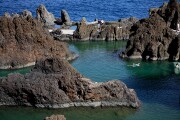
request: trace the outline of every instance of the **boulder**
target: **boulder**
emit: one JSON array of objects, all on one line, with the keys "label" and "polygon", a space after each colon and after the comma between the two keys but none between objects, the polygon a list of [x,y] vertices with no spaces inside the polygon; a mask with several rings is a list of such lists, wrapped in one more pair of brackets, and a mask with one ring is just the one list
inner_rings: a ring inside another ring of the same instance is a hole
[{"label": "boulder", "polygon": [[169,3],[165,3],[159,8],[154,8],[150,9],[150,14],[149,18],[143,19],[142,19],[134,25],[132,26],[131,30],[130,39],[127,44],[126,50],[121,54],[121,57],[136,58],[141,58],[151,60],[168,60],[166,59],[173,60],[179,60],[179,49],[178,45],[180,29],[179,30],[180,24],[180,11],[179,6],[180,8],[180,3],[175,0],[170,0]]},{"label": "boulder", "polygon": [[67,26],[71,26],[72,24],[71,20],[70,19],[69,15],[67,11],[63,9],[62,11],[61,9],[61,18],[63,25]]},{"label": "boulder", "polygon": [[0,65],[0,69],[11,69],[24,67],[32,65],[34,65],[36,60],[37,60],[51,56],[67,59],[68,57],[72,57],[70,52],[69,52],[67,48],[67,44],[62,42],[56,41],[52,38],[47,30],[43,28],[43,24],[37,20],[33,18],[32,17],[29,12],[25,12],[28,13],[23,15],[18,15],[11,17],[10,15],[2,16],[0,18]]},{"label": "boulder", "polygon": [[[68,32],[68,34],[64,34],[63,31],[64,29],[61,28],[59,29],[54,30],[50,33],[51,37],[52,35],[54,39],[60,41],[66,41],[73,40],[73,34],[69,34],[72,32]],[[66,29],[64,30],[69,31],[67,30],[72,31],[74,30]]]},{"label": "boulder", "polygon": [[83,76],[72,67],[67,61],[63,59],[53,58],[48,58],[36,62],[35,66],[30,73],[25,75],[17,74],[10,74],[6,77],[0,78],[0,105],[21,105],[41,107],[58,108],[62,108],[74,106],[90,106],[94,107],[99,106],[123,106],[137,108],[140,106],[140,102],[136,95],[135,91],[133,89],[129,89],[124,83],[118,80],[108,81],[109,82],[100,83],[94,82],[88,79]]},{"label": "boulder", "polygon": [[77,26],[77,28],[74,33],[73,36],[74,39],[77,40],[89,40],[90,38],[91,33],[93,33],[93,30],[95,32],[99,31],[98,30],[97,24],[90,24],[88,25],[85,17],[83,17],[81,21]]},{"label": "boulder", "polygon": [[11,15],[9,13],[5,12],[4,15],[5,17],[10,18],[11,18]]},{"label": "boulder", "polygon": [[51,115],[50,117],[47,117],[43,120],[65,120],[67,119],[63,116],[65,115]]},{"label": "boulder", "polygon": [[22,16],[25,17],[31,16],[32,18],[32,13],[30,11],[26,10],[25,9],[22,13]]},{"label": "boulder", "polygon": [[37,11],[36,9],[37,19],[43,23],[44,23],[45,26],[52,26],[56,24],[54,22],[56,21],[54,15],[52,13],[48,12],[45,6],[41,4],[37,9]]}]

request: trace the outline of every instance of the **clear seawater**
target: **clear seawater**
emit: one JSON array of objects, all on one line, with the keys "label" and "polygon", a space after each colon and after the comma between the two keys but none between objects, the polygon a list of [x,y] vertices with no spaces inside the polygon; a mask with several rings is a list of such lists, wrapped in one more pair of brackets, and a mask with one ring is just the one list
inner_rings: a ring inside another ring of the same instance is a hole
[{"label": "clear seawater", "polygon": [[[56,110],[48,109],[43,109],[28,107],[0,107],[0,120],[43,120],[43,118],[52,114],[64,114],[68,120],[163,120],[180,120],[180,70],[175,69],[173,63],[168,61],[148,62],[140,60],[123,60],[118,57],[118,53],[124,50],[126,45],[126,41],[114,42],[100,42],[71,42],[69,47],[71,51],[73,51],[79,54],[79,58],[71,62],[74,67],[85,76],[95,81],[99,82],[103,82],[114,79],[121,80],[129,87],[135,89],[140,100],[141,100],[142,104],[141,108],[137,110],[128,108],[81,108],[55,109]],[[140,63],[140,67],[132,67],[133,63]],[[24,69],[24,72],[28,72],[28,70]],[[2,71],[0,73],[2,76]]]},{"label": "clear seawater", "polygon": [[[40,109],[29,107],[0,107],[0,120],[43,120],[47,116],[54,114],[64,114],[68,120],[180,120],[180,71],[174,68],[173,62],[163,61],[149,62],[138,60],[123,60],[118,57],[118,53],[125,49],[126,44],[125,40],[120,42],[71,42],[69,48],[80,55],[79,58],[72,62],[71,63],[75,68],[85,76],[92,79],[93,81],[102,82],[114,79],[121,80],[129,87],[135,89],[139,98],[142,102],[141,108],[137,110],[125,108],[80,108],[58,109],[54,110],[50,109]],[[65,9],[69,12],[70,16],[73,21],[79,21],[84,15],[89,22],[97,18],[107,20],[116,20],[127,17],[133,16],[140,18],[148,17],[148,11],[150,7],[158,7],[168,0],[114,0],[110,1],[106,0],[52,0],[54,1],[46,0],[0,0],[0,16],[5,12],[9,12],[11,13],[20,12],[25,9],[32,11],[34,16],[37,7],[42,3],[46,5],[47,9],[58,17],[60,16],[60,10]],[[25,69],[9,71],[0,70],[0,76],[5,76],[9,73],[16,72],[24,73],[28,72],[32,68],[25,68]],[[140,67],[132,67],[133,63],[140,63]]]}]

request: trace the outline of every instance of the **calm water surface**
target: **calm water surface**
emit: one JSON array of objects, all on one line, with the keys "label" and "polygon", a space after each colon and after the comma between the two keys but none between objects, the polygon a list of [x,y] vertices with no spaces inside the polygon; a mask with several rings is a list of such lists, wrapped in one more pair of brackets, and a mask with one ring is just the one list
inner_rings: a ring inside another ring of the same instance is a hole
[{"label": "calm water surface", "polygon": [[[80,55],[79,58],[71,63],[73,66],[85,76],[97,82],[102,82],[114,79],[121,80],[129,87],[135,89],[139,98],[142,102],[142,107],[138,110],[123,108],[98,108],[94,109],[90,108],[81,108],[59,109],[55,110],[20,107],[0,107],[0,120],[43,120],[47,116],[54,114],[64,114],[68,120],[180,120],[180,71],[174,68],[173,63],[165,61],[161,62],[147,62],[139,60],[134,61],[130,60],[123,60],[118,57],[118,53],[122,51],[125,48],[126,42],[78,42],[74,43],[70,43],[70,49],[76,52]],[[164,2],[169,0],[96,0],[52,0],[54,1],[46,0],[31,0],[27,1],[21,0],[0,0],[0,15],[2,15],[6,12],[13,13],[22,11],[26,9],[30,10],[35,17],[36,8],[41,4],[44,4],[50,12],[52,12],[56,17],[60,17],[60,10],[65,9],[69,12],[70,16],[73,21],[79,21],[82,17],[86,17],[88,21],[92,21],[96,18],[107,20],[117,20],[120,18],[124,18],[132,16],[139,18],[143,18],[148,17],[148,10],[152,7],[159,7]],[[28,72],[31,68],[26,68],[24,69],[9,71],[4,71],[0,70],[0,76],[5,76],[9,73],[16,72],[24,73]],[[132,67],[132,63],[140,63],[140,67]]]},{"label": "calm water surface", "polygon": [[[126,42],[120,41],[122,42],[80,42],[70,43],[70,50],[74,51],[80,55],[78,59],[70,63],[85,76],[95,81],[99,82],[106,81],[114,79],[121,80],[126,83],[128,87],[135,89],[139,98],[142,102],[142,107],[138,110],[131,109],[125,108],[81,108],[59,109],[55,110],[45,109],[40,109],[21,107],[0,107],[0,118],[3,120],[41,120],[47,116],[53,114],[64,114],[68,120],[163,120],[180,120],[180,76],[178,72],[174,67],[173,63],[164,61],[162,62],[149,62],[138,60],[133,61],[131,60],[123,60],[118,57],[118,53],[125,49]],[[140,67],[134,67],[130,66],[134,63],[140,63]]]}]

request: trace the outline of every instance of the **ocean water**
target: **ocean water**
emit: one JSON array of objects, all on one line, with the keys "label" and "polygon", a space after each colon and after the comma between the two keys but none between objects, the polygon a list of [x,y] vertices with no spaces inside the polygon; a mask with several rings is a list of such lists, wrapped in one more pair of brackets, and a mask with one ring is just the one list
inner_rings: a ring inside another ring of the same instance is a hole
[{"label": "ocean water", "polygon": [[[173,62],[163,61],[150,62],[138,60],[123,60],[118,57],[118,53],[124,50],[126,45],[126,41],[121,41],[119,42],[71,42],[69,48],[80,55],[79,58],[72,62],[71,63],[75,68],[85,76],[97,82],[103,82],[114,79],[121,80],[129,87],[135,89],[139,98],[142,102],[141,108],[137,110],[125,108],[80,108],[58,109],[54,110],[50,109],[40,109],[29,107],[0,107],[0,120],[43,120],[47,116],[54,114],[64,114],[68,120],[163,120],[180,120],[180,71],[174,68]],[[43,4],[47,7],[48,11],[52,12],[56,17],[60,17],[60,10],[65,9],[69,12],[70,16],[73,21],[79,21],[82,17],[86,17],[88,21],[93,21],[95,18],[107,20],[111,21],[132,16],[139,18],[143,18],[148,17],[148,10],[152,7],[158,7],[168,0],[114,0],[110,1],[106,0],[55,0],[51,1],[45,0],[0,0],[0,15],[3,15],[5,11],[11,13],[20,12],[25,9],[30,10],[35,17],[36,8],[41,4]],[[5,76],[9,73],[15,72],[19,72],[23,74],[30,71],[31,68],[25,68],[25,69],[9,71],[0,70],[0,76]],[[132,67],[133,63],[140,63],[140,67]]]},{"label": "ocean water", "polygon": [[33,14],[35,17],[37,8],[40,4],[44,4],[49,12],[52,12],[55,16],[56,17],[60,17],[60,10],[64,9],[68,11],[70,17],[73,21],[77,21],[81,20],[82,17],[86,17],[88,21],[93,21],[95,18],[102,19],[110,21],[117,20],[121,18],[125,18],[133,16],[139,18],[143,18],[148,17],[148,14],[149,8],[162,6],[163,2],[167,2],[169,0],[110,0],[112,1],[106,0],[52,0],[54,1],[46,0],[0,0],[0,15],[3,15],[5,11],[6,12],[13,13],[17,13],[21,12],[25,9],[26,9],[30,10]]}]

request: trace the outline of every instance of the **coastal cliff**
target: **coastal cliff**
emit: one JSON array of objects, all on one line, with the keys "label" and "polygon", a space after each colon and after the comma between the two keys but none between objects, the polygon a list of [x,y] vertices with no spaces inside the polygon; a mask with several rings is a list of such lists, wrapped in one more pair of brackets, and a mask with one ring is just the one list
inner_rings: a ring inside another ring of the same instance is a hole
[{"label": "coastal cliff", "polygon": [[180,51],[179,47],[180,43],[180,34],[179,36],[180,30],[180,4],[178,1],[174,0],[170,0],[169,3],[165,3],[159,8],[154,8],[150,9],[149,16],[150,14],[149,18],[143,19],[142,19],[138,22],[132,26],[131,30],[130,39],[127,44],[126,49],[120,56],[134,59],[139,58],[151,60],[180,60]]},{"label": "coastal cliff", "polygon": [[136,108],[140,107],[140,102],[136,95],[135,91],[133,89],[129,89],[124,83],[118,80],[108,81],[110,82],[100,83],[94,82],[89,79],[85,78],[78,72],[65,60],[60,59],[56,58],[50,58],[37,62],[35,66],[30,73],[25,75],[17,74],[9,74],[8,77],[0,78],[0,105],[21,105],[41,107],[56,108],[62,108],[74,106],[90,106],[94,107],[99,106],[124,106]]},{"label": "coastal cliff", "polygon": [[67,47],[67,44],[62,42],[56,41],[52,38],[47,30],[43,28],[43,26],[41,22],[31,16],[31,14],[29,11],[25,11],[21,14],[15,14],[11,17],[7,12],[4,16],[0,16],[0,69],[11,69],[25,67],[27,66],[34,65],[36,60],[37,60],[48,57],[57,57],[67,59],[68,57],[72,57],[72,55],[69,51]]}]

